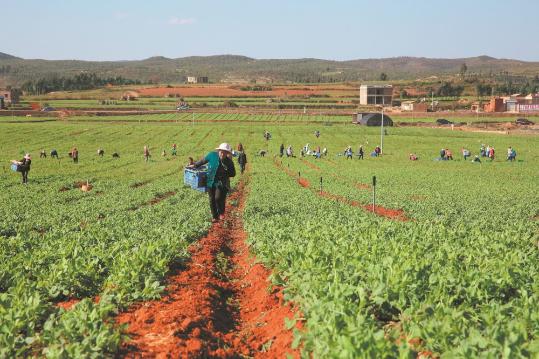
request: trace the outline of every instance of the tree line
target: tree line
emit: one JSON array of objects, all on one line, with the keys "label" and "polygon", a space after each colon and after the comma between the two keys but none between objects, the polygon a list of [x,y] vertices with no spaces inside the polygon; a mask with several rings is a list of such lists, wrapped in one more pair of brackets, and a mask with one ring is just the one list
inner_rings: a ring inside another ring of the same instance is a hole
[{"label": "tree line", "polygon": [[133,80],[124,78],[120,76],[106,78],[102,78],[93,73],[82,73],[71,77],[60,77],[56,76],[48,78],[40,78],[35,80],[31,80],[24,83],[21,88],[26,94],[35,95],[43,94],[54,91],[90,90],[106,86],[107,85],[130,85],[141,84],[141,80]]}]

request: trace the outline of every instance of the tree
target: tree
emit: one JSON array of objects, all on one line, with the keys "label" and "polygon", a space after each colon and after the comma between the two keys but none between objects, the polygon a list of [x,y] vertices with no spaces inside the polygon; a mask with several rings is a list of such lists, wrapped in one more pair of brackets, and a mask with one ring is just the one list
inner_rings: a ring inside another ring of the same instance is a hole
[{"label": "tree", "polygon": [[388,79],[388,75],[384,72],[383,71],[380,75],[380,80],[383,81],[389,80]]},{"label": "tree", "polygon": [[464,77],[468,69],[466,63],[462,63],[460,67],[460,69],[459,73],[461,77]]}]

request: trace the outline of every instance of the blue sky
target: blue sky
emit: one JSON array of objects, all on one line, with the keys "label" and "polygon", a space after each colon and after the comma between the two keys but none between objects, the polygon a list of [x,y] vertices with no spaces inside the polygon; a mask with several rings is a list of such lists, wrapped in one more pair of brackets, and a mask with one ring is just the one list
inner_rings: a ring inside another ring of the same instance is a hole
[{"label": "blue sky", "polygon": [[539,31],[539,0],[521,0],[513,2],[493,0],[391,0],[326,0],[289,0],[196,0],[190,1],[140,0],[98,0],[90,1],[68,0],[0,0],[0,27],[4,33],[0,41],[0,51],[25,58],[101,60],[136,60],[159,55],[173,58],[198,55],[235,54],[258,58],[317,58],[341,60],[403,56],[418,56],[436,58],[456,58],[483,55],[532,61],[539,61],[539,45],[537,38]]}]

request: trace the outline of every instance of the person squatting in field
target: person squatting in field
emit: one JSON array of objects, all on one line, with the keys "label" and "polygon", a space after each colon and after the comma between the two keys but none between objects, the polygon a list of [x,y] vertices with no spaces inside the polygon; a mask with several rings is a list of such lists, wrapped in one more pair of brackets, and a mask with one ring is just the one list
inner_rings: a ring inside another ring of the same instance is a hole
[{"label": "person squatting in field", "polygon": [[202,159],[193,164],[191,168],[197,168],[208,163],[207,182],[206,186],[208,191],[211,214],[213,224],[224,219],[226,199],[226,197],[231,188],[230,185],[230,177],[234,177],[236,174],[233,160],[232,159],[232,151],[231,146],[227,143],[223,143],[214,151],[210,152]]},{"label": "person squatting in field", "polygon": [[510,147],[507,150],[507,161],[511,161],[511,162],[515,160],[516,158],[516,152],[514,148]]},{"label": "person squatting in field", "polygon": [[12,160],[11,162],[17,166],[17,172],[21,172],[22,178],[22,183],[24,184],[28,184],[28,173],[30,170],[31,161],[31,157],[29,153],[26,153],[24,157],[20,161]]}]

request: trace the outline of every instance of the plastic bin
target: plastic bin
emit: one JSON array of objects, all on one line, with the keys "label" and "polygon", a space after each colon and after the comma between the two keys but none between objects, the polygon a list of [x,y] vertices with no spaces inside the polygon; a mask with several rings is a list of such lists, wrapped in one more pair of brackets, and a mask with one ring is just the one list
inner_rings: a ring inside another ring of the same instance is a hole
[{"label": "plastic bin", "polygon": [[184,184],[189,186],[193,189],[198,190],[196,191],[206,192],[206,185],[207,167],[202,167],[197,169],[187,168],[184,169]]},{"label": "plastic bin", "polygon": [[12,164],[11,165],[11,170],[14,171],[18,171],[19,167],[20,166],[14,163]]}]

